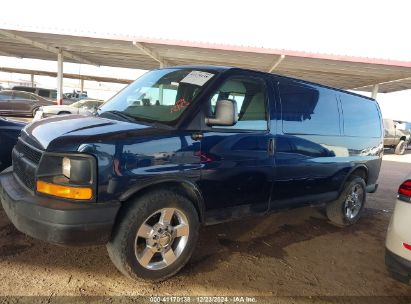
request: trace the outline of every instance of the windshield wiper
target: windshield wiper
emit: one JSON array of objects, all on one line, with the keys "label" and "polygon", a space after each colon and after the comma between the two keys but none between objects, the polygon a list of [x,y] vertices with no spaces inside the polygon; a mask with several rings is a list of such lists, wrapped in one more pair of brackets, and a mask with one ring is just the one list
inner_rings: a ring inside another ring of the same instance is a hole
[{"label": "windshield wiper", "polygon": [[[116,116],[122,119],[123,120],[131,122],[137,122],[137,119],[131,115],[126,114],[120,111],[114,110],[109,110],[111,111],[106,111],[98,115],[101,117],[109,116],[111,115]],[[104,115],[107,114],[109,115]]]},{"label": "windshield wiper", "polygon": [[155,121],[147,121],[145,120],[120,111],[114,110],[109,110],[97,115],[104,118],[105,117],[115,116],[120,118],[121,120],[136,123],[148,125],[154,127],[172,129],[174,128],[166,124]]}]

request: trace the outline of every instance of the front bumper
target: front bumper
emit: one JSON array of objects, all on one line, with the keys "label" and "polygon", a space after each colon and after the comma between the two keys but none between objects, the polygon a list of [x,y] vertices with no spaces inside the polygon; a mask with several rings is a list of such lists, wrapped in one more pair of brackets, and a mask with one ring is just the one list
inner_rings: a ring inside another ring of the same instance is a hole
[{"label": "front bumper", "polygon": [[10,168],[0,174],[0,200],[7,215],[10,220],[18,230],[32,237],[53,243],[75,246],[82,246],[108,243],[120,203],[109,203],[105,204],[89,203],[76,203],[61,199],[52,198],[35,195],[24,188],[14,176]]}]

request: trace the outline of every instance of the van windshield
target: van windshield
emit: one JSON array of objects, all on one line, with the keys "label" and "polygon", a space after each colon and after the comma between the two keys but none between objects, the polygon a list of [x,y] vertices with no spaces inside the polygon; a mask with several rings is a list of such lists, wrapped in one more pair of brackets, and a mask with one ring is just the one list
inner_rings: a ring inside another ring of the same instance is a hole
[{"label": "van windshield", "polygon": [[215,76],[215,73],[203,71],[195,69],[183,69],[171,68],[151,71],[142,76],[116,95],[102,106],[99,111],[100,115],[105,112],[115,112],[134,119],[144,121],[171,124],[177,120],[190,106],[209,80]]}]

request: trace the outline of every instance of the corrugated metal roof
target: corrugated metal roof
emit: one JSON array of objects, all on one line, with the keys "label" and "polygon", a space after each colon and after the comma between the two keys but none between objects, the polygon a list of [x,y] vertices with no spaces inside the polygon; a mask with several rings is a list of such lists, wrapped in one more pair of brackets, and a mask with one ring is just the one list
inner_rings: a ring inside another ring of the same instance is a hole
[{"label": "corrugated metal roof", "polygon": [[[148,70],[159,67],[159,60],[168,65],[200,64],[233,66],[265,71],[269,71],[275,66],[274,73],[302,79],[344,89],[360,89],[369,92],[374,84],[380,84],[380,92],[392,92],[411,88],[411,62],[403,61],[313,53],[278,49],[251,47],[161,39],[154,39],[132,36],[124,36],[111,34],[70,32],[70,34],[23,31],[0,29],[0,54],[11,55],[24,58],[30,58],[50,60],[56,60],[55,50],[61,47],[69,56],[64,57],[67,62],[85,62],[105,66],[144,69]],[[38,44],[52,48],[48,49],[40,48]]]},{"label": "corrugated metal roof", "polygon": [[[68,73],[64,73],[63,76],[64,78],[73,79],[79,79],[91,81],[104,82],[111,83],[130,84],[133,80],[121,78],[110,77],[106,77],[90,75],[86,75],[82,74],[83,75]],[[0,67],[0,72],[11,73],[26,74],[37,75],[42,76],[57,77],[57,72],[53,72],[41,70],[22,69],[16,68]]]}]

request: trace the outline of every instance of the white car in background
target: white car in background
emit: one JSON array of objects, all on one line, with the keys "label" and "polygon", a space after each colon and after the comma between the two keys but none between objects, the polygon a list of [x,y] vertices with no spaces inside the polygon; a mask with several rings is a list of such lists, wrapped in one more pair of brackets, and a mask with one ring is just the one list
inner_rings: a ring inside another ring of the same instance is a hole
[{"label": "white car in background", "polygon": [[394,211],[391,218],[387,233],[386,242],[385,262],[388,269],[394,278],[405,283],[408,283],[411,277],[411,196],[411,176],[410,174],[399,187],[397,199],[395,205]]},{"label": "white car in background", "polygon": [[92,115],[96,110],[99,107],[105,102],[101,100],[89,99],[84,99],[74,103],[70,105],[61,105],[43,106],[37,111],[35,116],[33,120],[38,120],[47,117],[56,115],[73,114],[88,115]]}]

